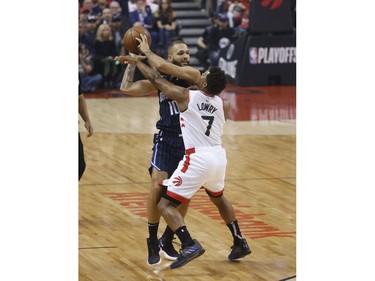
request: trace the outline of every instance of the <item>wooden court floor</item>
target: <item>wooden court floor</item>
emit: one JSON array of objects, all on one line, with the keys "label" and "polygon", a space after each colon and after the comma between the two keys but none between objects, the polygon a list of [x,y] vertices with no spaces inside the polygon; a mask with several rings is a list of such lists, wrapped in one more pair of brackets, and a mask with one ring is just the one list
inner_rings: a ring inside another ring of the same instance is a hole
[{"label": "wooden court floor", "polygon": [[[193,198],[185,221],[193,237],[200,241],[206,251],[202,256],[181,268],[173,270],[159,270],[169,262],[164,260],[160,266],[151,267],[146,264],[147,254],[146,239],[148,235],[146,213],[146,200],[150,184],[148,169],[151,155],[152,139],[158,117],[158,102],[155,96],[138,98],[120,97],[116,94],[94,95],[85,95],[95,132],[92,137],[86,139],[82,119],[79,127],[84,145],[87,168],[79,184],[79,281],[87,281],[190,280],[239,280],[243,281],[254,280],[296,280],[296,151],[295,88],[273,87],[239,89],[234,87],[223,94],[234,103],[232,118],[226,124],[223,140],[228,158],[225,193],[234,206],[243,236],[247,239],[253,253],[237,262],[229,262],[227,258],[232,244],[231,234],[205,193],[200,190]],[[164,230],[165,224],[162,219],[159,229],[159,234]]]}]

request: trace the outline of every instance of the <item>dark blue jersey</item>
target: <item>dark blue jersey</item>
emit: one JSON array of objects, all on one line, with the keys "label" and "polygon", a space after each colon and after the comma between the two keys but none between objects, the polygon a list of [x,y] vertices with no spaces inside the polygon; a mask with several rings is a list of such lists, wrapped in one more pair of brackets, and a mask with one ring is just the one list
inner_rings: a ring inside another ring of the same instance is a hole
[{"label": "dark blue jersey", "polygon": [[[167,98],[159,89],[158,93],[159,101],[159,111],[160,119],[157,121],[156,126],[157,129],[167,131],[171,133],[176,133],[177,135],[181,134],[179,119],[179,111],[178,107],[177,102]],[[176,85],[183,87],[187,87],[191,86],[188,81],[179,79],[168,75],[169,76],[164,76],[167,80]]]}]

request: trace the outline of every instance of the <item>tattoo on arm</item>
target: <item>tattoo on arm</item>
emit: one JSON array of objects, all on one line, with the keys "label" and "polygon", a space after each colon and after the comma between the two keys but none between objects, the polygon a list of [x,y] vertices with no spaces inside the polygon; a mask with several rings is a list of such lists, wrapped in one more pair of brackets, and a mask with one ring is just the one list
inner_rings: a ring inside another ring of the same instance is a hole
[{"label": "tattoo on arm", "polygon": [[132,64],[128,64],[128,65],[124,73],[120,88],[120,90],[121,90],[125,91],[133,82],[134,75],[135,71],[136,65]]}]

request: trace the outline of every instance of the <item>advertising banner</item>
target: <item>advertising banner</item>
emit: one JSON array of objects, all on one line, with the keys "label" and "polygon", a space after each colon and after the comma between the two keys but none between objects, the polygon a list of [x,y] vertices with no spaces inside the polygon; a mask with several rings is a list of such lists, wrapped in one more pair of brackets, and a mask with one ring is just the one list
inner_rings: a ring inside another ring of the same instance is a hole
[{"label": "advertising banner", "polygon": [[248,35],[245,33],[236,41],[232,43],[226,48],[221,51],[219,61],[219,65],[227,74],[228,81],[236,85],[242,86],[263,85],[296,85],[296,38],[294,34],[290,35],[276,35],[272,36],[264,35]]}]

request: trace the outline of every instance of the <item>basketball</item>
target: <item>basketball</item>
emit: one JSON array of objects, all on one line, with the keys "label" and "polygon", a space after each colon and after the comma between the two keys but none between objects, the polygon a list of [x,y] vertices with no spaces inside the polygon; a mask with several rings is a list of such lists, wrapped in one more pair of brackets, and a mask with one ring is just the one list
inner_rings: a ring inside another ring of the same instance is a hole
[{"label": "basketball", "polygon": [[127,30],[123,38],[123,44],[125,48],[126,49],[130,52],[135,54],[139,54],[140,52],[138,48],[139,42],[135,39],[137,38],[141,39],[140,34],[143,34],[147,36],[148,42],[149,47],[151,43],[151,36],[147,29],[146,29],[141,26],[134,26]]}]

